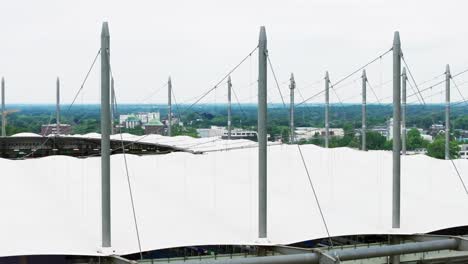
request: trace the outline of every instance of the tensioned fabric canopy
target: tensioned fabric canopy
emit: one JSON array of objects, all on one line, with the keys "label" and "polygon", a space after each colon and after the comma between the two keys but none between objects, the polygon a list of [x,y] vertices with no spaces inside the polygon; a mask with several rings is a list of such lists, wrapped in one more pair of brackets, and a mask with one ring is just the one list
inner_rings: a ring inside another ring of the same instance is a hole
[{"label": "tensioned fabric canopy", "polygon": [[[327,236],[297,145],[271,145],[268,149],[268,240],[257,239],[258,204],[258,150],[252,141],[227,141],[219,139],[193,139],[186,137],[137,136],[123,135],[124,138],[171,145],[209,151],[202,154],[179,152],[162,155],[135,156],[127,155],[128,164],[142,249],[144,251],[193,245],[234,244],[288,244]],[[331,236],[366,234],[403,234],[424,233],[447,228],[468,225],[468,196],[450,160],[438,160],[422,155],[402,156],[401,195],[401,229],[391,229],[392,166],[390,151],[372,151],[364,152],[347,148],[326,149],[312,145],[302,145],[301,149],[327,223]],[[0,218],[0,256],[51,254],[76,255],[101,255],[100,157],[81,159],[62,156],[51,156],[43,158],[23,160],[0,159],[0,206],[2,214]],[[111,156],[112,252],[121,255],[139,252],[133,217],[126,172],[122,154]],[[454,160],[462,179],[468,183],[468,160]]]}]

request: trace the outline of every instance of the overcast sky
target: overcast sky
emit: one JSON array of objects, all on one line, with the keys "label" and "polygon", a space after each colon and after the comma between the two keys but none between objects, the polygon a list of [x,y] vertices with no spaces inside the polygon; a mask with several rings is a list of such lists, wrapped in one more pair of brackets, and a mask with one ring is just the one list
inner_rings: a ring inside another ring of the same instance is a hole
[{"label": "overcast sky", "polygon": [[[288,102],[287,81],[291,72],[295,74],[298,89],[303,96],[307,97],[323,89],[323,74],[328,69],[332,83],[390,48],[395,29],[400,31],[403,51],[416,80],[419,83],[443,73],[447,62],[451,65],[453,74],[468,68],[468,1],[415,1],[293,0],[284,1],[224,0],[116,1],[81,0],[77,1],[49,0],[16,0],[0,2],[0,75],[5,76],[7,89],[7,103],[52,103],[55,99],[55,80],[58,75],[62,83],[62,102],[71,102],[100,46],[101,21],[108,21],[111,35],[111,62],[116,84],[117,100],[121,103],[166,103],[167,92],[162,87],[170,74],[173,81],[173,88],[178,102],[193,102],[194,98],[210,88],[257,45],[259,26],[266,25],[269,53],[285,97]],[[234,88],[241,102],[256,102],[257,53],[255,53],[231,76]],[[380,100],[391,94],[391,53],[367,68],[368,78]],[[99,101],[99,64],[97,64],[76,103],[94,103]],[[360,74],[356,74],[335,91],[341,100],[354,103],[360,100]],[[223,85],[201,102],[226,102],[226,84]],[[269,102],[281,102],[280,97],[269,71]],[[439,86],[426,93],[428,102],[442,102],[442,94],[431,97],[444,87]],[[455,79],[468,98],[468,86],[463,84],[468,78],[468,73]],[[375,95],[368,94],[369,101],[376,101]],[[454,101],[461,97],[453,90]],[[312,102],[322,102],[324,97],[318,97]],[[338,102],[336,95],[332,93],[332,101]],[[408,102],[417,100],[413,96]]]}]

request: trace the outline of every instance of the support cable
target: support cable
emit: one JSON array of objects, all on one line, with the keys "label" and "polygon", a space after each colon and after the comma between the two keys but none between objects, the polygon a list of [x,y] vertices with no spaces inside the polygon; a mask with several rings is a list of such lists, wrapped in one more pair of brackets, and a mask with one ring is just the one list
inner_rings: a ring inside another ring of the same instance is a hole
[{"label": "support cable", "polygon": [[[388,50],[370,61],[351,73],[340,79],[338,81],[331,85],[332,89],[339,84],[360,71],[376,61],[380,59],[387,54],[393,50],[393,47]],[[303,104],[317,96],[326,91],[324,90],[323,90],[318,93],[310,97],[298,104],[295,105],[297,106],[301,105]]]},{"label": "support cable", "polygon": [[[32,155],[37,151],[43,147],[50,139],[52,137],[48,136],[47,136],[46,140],[40,145],[33,150],[29,153],[28,154],[23,156],[22,158],[26,158]],[[48,129],[52,129],[50,127],[52,118],[54,113],[55,112],[51,112],[51,114],[49,118],[48,127]],[[44,136],[43,134],[42,136]]]},{"label": "support cable", "polygon": [[450,159],[451,162],[457,174],[464,189],[467,195],[468,195],[468,189],[462,177],[461,176],[457,167],[453,160],[454,159]]},{"label": "support cable", "polygon": [[[421,94],[421,90],[420,92],[418,85],[415,80],[411,70],[406,61],[402,51],[401,58],[403,62],[405,65],[410,77],[414,84],[416,88],[417,92],[421,98],[422,101],[424,105],[426,104]],[[409,81],[408,83],[410,83]],[[411,84],[410,85],[411,87]]]},{"label": "support cable", "polygon": [[168,84],[168,82],[165,82],[164,85],[163,85],[159,88],[150,93],[149,95],[138,101],[138,102],[142,103],[145,102],[155,95],[159,93],[162,89],[166,88]]},{"label": "support cable", "polygon": [[[121,126],[119,126],[119,130],[121,142],[122,151],[123,155],[126,174],[131,204],[134,221],[139,250],[140,259],[143,260],[143,256],[140,237],[139,232],[138,224],[137,220],[135,207],[134,200],[131,183],[129,174],[128,165],[125,149]],[[114,105],[116,109],[118,109],[117,98],[117,96],[114,89]],[[110,74],[111,74],[111,78],[113,78],[110,61],[108,61]],[[107,56],[108,59],[111,56]]]},{"label": "support cable", "polygon": [[[442,90],[432,94],[428,95],[427,94],[424,98],[426,99],[431,98],[438,95],[443,94],[445,91],[445,89],[442,89]],[[406,103],[408,104],[413,104],[419,101],[420,100],[416,100],[414,101]]]},{"label": "support cable", "polygon": [[172,98],[174,99],[174,103],[177,110],[177,115],[179,118],[179,122],[181,122],[182,121],[181,116],[181,112],[179,107],[179,103],[178,105],[176,97],[175,95],[173,87],[171,90]]},{"label": "support cable", "polygon": [[325,93],[325,90],[322,90],[317,93],[313,95],[305,100],[304,100],[300,103],[295,105],[295,107],[297,107],[309,101],[314,98],[315,98],[324,93]]},{"label": "support cable", "polygon": [[240,66],[249,58],[250,58],[254,51],[255,52],[258,48],[258,46],[257,46],[245,57],[223,77],[211,88],[200,96],[198,99],[182,112],[182,114],[186,113],[189,110],[205,97],[214,90],[222,83]]},{"label": "support cable", "polygon": [[242,108],[239,100],[236,93],[234,88],[232,87],[231,86],[231,90],[233,93],[239,108],[242,114],[246,119],[247,117],[247,116],[243,109]]},{"label": "support cable", "polygon": [[[299,88],[298,90],[297,86],[295,89],[296,89],[298,93],[302,100],[304,100],[304,97],[301,92]],[[311,108],[306,104],[304,105],[309,112],[310,113],[312,113],[313,112]]]},{"label": "support cable", "polygon": [[369,65],[380,59],[387,54],[393,50],[393,47],[391,48],[382,54],[376,57],[376,58],[372,60],[360,67],[356,70],[349,74],[333,84],[332,86],[335,86],[347,79],[353,75],[361,71],[361,70],[365,68]]},{"label": "support cable", "polygon": [[333,85],[330,86],[330,87],[332,91],[333,91],[341,106],[343,106],[343,103],[336,91]]},{"label": "support cable", "polygon": [[[306,84],[299,88],[304,89],[313,88],[317,88],[319,84],[323,81],[323,77],[311,83]],[[286,82],[289,82],[289,78],[288,81]],[[296,89],[298,88],[297,86]]]},{"label": "support cable", "polygon": [[84,87],[85,84],[96,62],[100,54],[101,50],[99,49],[88,71],[79,89],[75,95],[75,96],[67,111],[70,111],[71,108],[74,104],[78,96]]},{"label": "support cable", "polygon": [[463,101],[467,102],[466,101],[466,100],[462,93],[461,92],[461,91],[459,87],[456,82],[455,82],[453,78],[450,78],[452,82],[456,88]]},{"label": "support cable", "polygon": [[433,77],[432,78],[422,82],[417,85],[420,86],[429,82],[434,81],[443,76],[445,76],[445,72],[443,73]]},{"label": "support cable", "polygon": [[369,87],[371,91],[375,97],[379,105],[383,105],[381,103],[381,101],[377,95],[374,89],[373,88],[373,87],[368,80],[368,78],[365,79],[367,80],[365,80]]},{"label": "support cable", "polygon": [[332,248],[334,247],[326,220],[325,219],[324,214],[321,207],[319,200],[312,181],[310,176],[309,171],[299,144],[297,144],[298,149],[302,160],[302,162],[308,178],[310,186],[313,192],[314,197],[322,219],[322,221],[326,230],[329,242]]},{"label": "support cable", "polygon": [[468,69],[466,69],[458,73],[451,76],[453,78],[457,77],[458,76],[467,72],[468,72]]},{"label": "support cable", "polygon": [[358,78],[351,80],[350,81],[345,83],[341,83],[339,86],[335,86],[336,91],[337,90],[345,87],[352,86],[353,86],[357,83],[355,82],[362,79],[362,78],[360,75]]},{"label": "support cable", "polygon": [[[417,95],[419,94],[419,96],[416,96],[417,99],[420,104],[424,104],[425,106],[425,102],[422,95],[419,90],[420,89],[416,90],[411,82],[407,82],[411,89],[413,93]],[[421,100],[422,98],[424,100]],[[421,99],[420,98],[421,96]]]},{"label": "support cable", "polygon": [[[141,259],[143,259],[141,244],[137,219],[136,217],[136,213],[133,195],[131,183],[129,174],[128,165],[123,138],[122,132],[121,130],[121,126],[119,126],[119,130],[121,142],[122,151],[124,160],[126,175],[128,186],[131,203],[132,210],[134,221],[139,250],[140,258]],[[117,103],[115,98],[115,105],[117,108]]]},{"label": "support cable", "polygon": [[272,72],[277,88],[280,95],[283,106],[284,107],[286,108],[286,105],[281,91],[280,86],[277,79],[275,72],[270,59],[269,53],[268,52],[266,57],[267,57],[271,72]]},{"label": "support cable", "polygon": [[[437,82],[437,83],[425,88],[420,90],[419,93],[423,92],[433,88],[441,84],[445,83],[445,80],[444,80]],[[414,93],[409,95],[408,94],[407,98],[417,95],[418,93]]]}]

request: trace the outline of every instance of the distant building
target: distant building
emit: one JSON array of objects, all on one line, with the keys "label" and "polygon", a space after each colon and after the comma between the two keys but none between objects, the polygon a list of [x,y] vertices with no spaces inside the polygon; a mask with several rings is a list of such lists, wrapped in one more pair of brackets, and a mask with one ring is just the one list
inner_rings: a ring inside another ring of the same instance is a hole
[{"label": "distant building", "polygon": [[[42,125],[41,130],[41,135],[43,136],[47,136],[52,134],[56,135],[57,133],[57,124],[51,124],[47,125]],[[60,135],[67,135],[71,134],[72,127],[68,124],[60,124],[59,127],[59,131],[58,131]]]},{"label": "distant building", "polygon": [[427,133],[434,137],[441,133],[445,133],[445,126],[442,124],[432,124],[429,129]]},{"label": "distant building", "polygon": [[388,126],[376,126],[371,128],[367,131],[371,131],[376,132],[388,139],[389,137],[389,130]]},{"label": "distant building", "polygon": [[409,150],[405,153],[408,155],[421,154],[427,154],[427,149],[425,148],[418,148],[414,150]]},{"label": "distant building", "polygon": [[468,144],[460,144],[462,145],[458,145],[460,146],[459,157],[462,159],[468,159]]},{"label": "distant building", "polygon": [[149,112],[147,113],[140,113],[136,114],[136,117],[140,120],[142,125],[144,125],[152,121],[152,120],[156,120],[160,121],[160,113],[158,112]]},{"label": "distant building", "polygon": [[158,112],[150,112],[146,113],[128,114],[120,115],[119,118],[119,125],[128,129],[132,129],[137,127],[144,126],[154,120],[160,121],[160,113]]},{"label": "distant building", "polygon": [[[255,131],[251,131],[239,129],[233,129],[231,132],[231,138],[232,140],[239,139],[246,139],[254,141],[257,141],[257,132]],[[221,138],[224,139],[228,139],[228,131],[225,131]]]},{"label": "distant building", "polygon": [[[197,129],[197,134],[198,132],[199,137],[203,138],[210,137],[220,137],[223,139],[227,139],[228,137],[228,130],[224,127],[216,126],[212,126],[209,128],[203,128]],[[240,129],[236,128],[238,129],[232,129],[231,134],[231,139],[246,139],[250,140],[257,141],[257,131],[246,130]],[[271,136],[267,135],[268,139]]]},{"label": "distant building", "polygon": [[146,135],[153,134],[163,135],[165,130],[164,128],[164,124],[159,121],[159,120],[154,119],[144,125],[144,130]]},{"label": "distant building", "polygon": [[204,128],[196,129],[196,130],[198,134],[201,138],[212,137],[222,137],[227,131],[226,127],[214,126],[209,127],[211,128]]},{"label": "distant building", "polygon": [[[379,132],[382,136],[386,136],[387,140],[392,140],[393,138],[393,118],[390,118],[388,122],[387,120],[387,125],[386,127],[382,126],[375,127],[370,129],[372,131]],[[431,142],[432,142],[433,138],[432,134],[426,134],[426,130],[425,132],[422,128],[412,127],[407,127],[406,129],[406,133],[413,129],[417,129],[420,133],[423,139],[427,140]],[[401,134],[403,134],[403,128],[401,128]]]},{"label": "distant building", "polygon": [[135,116],[131,115],[127,117],[122,125],[124,125],[126,129],[131,129],[142,126],[141,125],[141,121]]},{"label": "distant building", "polygon": [[[172,120],[172,125],[178,125],[183,126],[183,125],[182,121],[181,123],[178,117],[172,116],[171,122]],[[166,117],[162,119],[162,123],[167,126],[169,125],[169,124],[167,116]]]},{"label": "distant building", "polygon": [[[301,140],[306,140],[311,139],[316,136],[325,136],[326,134],[325,128],[307,127],[297,127],[295,131],[295,136],[296,140],[300,141]],[[341,128],[329,128],[329,132],[330,136],[337,137],[344,137],[344,130]]]},{"label": "distant building", "polygon": [[455,131],[458,135],[457,140],[460,142],[468,142],[468,130],[459,129],[455,129]]},{"label": "distant building", "polygon": [[423,139],[428,141],[431,142],[433,141],[433,137],[431,135],[425,134],[421,134],[421,136]]}]

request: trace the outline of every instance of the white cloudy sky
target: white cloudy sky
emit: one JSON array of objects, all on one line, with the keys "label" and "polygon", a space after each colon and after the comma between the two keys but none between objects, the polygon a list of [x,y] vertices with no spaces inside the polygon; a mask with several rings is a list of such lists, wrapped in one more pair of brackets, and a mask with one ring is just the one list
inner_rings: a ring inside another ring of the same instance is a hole
[{"label": "white cloudy sky", "polygon": [[[70,103],[99,47],[101,25],[102,21],[109,21],[111,37],[111,58],[118,99],[122,103],[154,103],[166,101],[166,92],[160,88],[171,74],[174,88],[178,102],[190,102],[209,88],[257,45],[259,26],[265,25],[267,29],[269,52],[284,93],[287,95],[287,81],[291,72],[295,73],[297,86],[305,98],[322,89],[323,83],[317,83],[328,69],[332,83],[391,47],[394,30],[400,30],[403,50],[417,82],[422,82],[444,72],[445,64],[450,63],[453,73],[468,69],[468,2],[452,0],[441,1],[423,0],[416,1],[390,0],[290,0],[286,1],[250,0],[225,1],[221,0],[170,0],[101,1],[91,0],[70,1],[56,0],[5,0],[0,2],[0,74],[6,77],[8,103],[50,103],[54,101],[55,79],[60,76],[62,83],[62,101]],[[256,94],[257,53],[232,75],[234,88],[242,102],[254,102]],[[384,98],[391,94],[391,85],[382,85],[391,78],[391,57],[387,56],[368,67],[369,79],[379,98]],[[77,103],[94,103],[99,101],[99,64],[97,64]],[[343,101],[358,101],[360,94],[359,74],[350,78],[348,84],[336,90]],[[201,102],[225,102],[226,89],[224,84]],[[269,101],[281,102],[270,74],[269,79]],[[468,86],[463,84],[468,78],[468,74],[457,79],[463,92],[468,96]],[[428,97],[427,102],[441,102],[442,96]],[[427,96],[439,92],[442,86],[427,92]],[[318,97],[314,102],[320,102],[324,98]],[[454,90],[453,98],[460,98]],[[370,94],[369,101],[376,99]],[[332,100],[338,101],[332,93]],[[415,96],[407,101],[415,101]]]}]

